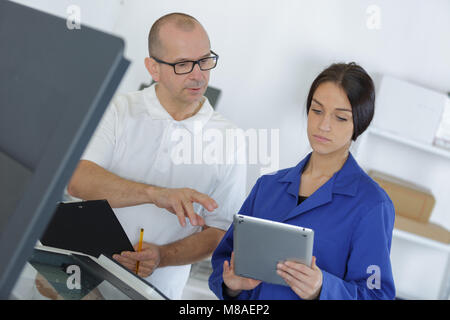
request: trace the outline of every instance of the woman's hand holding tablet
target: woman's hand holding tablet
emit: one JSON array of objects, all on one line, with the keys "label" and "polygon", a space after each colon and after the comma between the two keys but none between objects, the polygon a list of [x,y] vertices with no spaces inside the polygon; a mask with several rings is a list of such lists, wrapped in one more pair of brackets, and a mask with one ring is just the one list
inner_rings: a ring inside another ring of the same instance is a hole
[{"label": "woman's hand holding tablet", "polygon": [[235,274],[234,269],[234,253],[232,251],[230,263],[226,260],[224,261],[223,270],[223,279],[226,286],[226,292],[230,297],[234,297],[238,295],[243,290],[251,290],[258,286],[262,281],[249,278],[242,277]]}]

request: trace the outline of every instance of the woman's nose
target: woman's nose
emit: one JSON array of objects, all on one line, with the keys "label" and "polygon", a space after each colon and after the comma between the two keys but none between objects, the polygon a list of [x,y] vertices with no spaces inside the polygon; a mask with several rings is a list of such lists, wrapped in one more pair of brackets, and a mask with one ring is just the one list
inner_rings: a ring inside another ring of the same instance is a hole
[{"label": "woman's nose", "polygon": [[326,115],[322,118],[322,119],[319,125],[319,129],[323,131],[330,131],[331,129],[331,124],[330,117]]}]

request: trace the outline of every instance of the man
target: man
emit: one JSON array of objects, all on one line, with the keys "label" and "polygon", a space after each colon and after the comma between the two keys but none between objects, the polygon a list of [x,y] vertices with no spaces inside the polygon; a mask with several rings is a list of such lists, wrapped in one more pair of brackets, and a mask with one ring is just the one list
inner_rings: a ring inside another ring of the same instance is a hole
[{"label": "man", "polygon": [[[137,245],[140,227],[144,228],[144,243],[141,252],[126,252],[113,257],[133,272],[139,260],[139,274],[157,287],[170,298],[179,299],[189,276],[190,264],[208,257],[216,247],[231,223],[232,215],[237,212],[245,197],[246,169],[244,165],[228,164],[223,162],[192,164],[184,162],[174,161],[174,148],[178,146],[174,141],[175,134],[181,130],[187,132],[192,141],[203,141],[201,133],[211,128],[222,133],[236,127],[214,110],[203,95],[209,82],[210,70],[216,66],[218,56],[213,53],[207,33],[196,19],[185,14],[173,13],[162,17],[155,22],[149,33],[149,56],[145,60],[145,65],[156,84],[142,91],[117,96],[110,105],[80,162],[68,186],[68,191],[72,196],[83,199],[107,199],[132,243]],[[246,148],[241,144],[236,153]]]}]

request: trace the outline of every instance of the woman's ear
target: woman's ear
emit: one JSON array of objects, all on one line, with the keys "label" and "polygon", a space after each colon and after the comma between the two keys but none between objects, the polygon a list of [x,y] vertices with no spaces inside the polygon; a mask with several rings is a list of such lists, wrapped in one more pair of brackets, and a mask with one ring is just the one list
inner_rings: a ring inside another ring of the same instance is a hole
[{"label": "woman's ear", "polygon": [[160,74],[159,65],[155,60],[148,57],[146,57],[144,61],[145,66],[152,78],[155,82],[158,82],[159,80]]}]

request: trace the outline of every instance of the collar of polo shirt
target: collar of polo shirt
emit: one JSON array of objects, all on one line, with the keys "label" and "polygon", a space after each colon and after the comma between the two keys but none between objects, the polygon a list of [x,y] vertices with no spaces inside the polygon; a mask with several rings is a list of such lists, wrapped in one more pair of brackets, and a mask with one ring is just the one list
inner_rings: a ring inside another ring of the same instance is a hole
[{"label": "collar of polo shirt", "polygon": [[156,83],[151,86],[145,89],[146,97],[148,99],[153,103],[147,103],[147,111],[151,118],[155,120],[168,120],[172,121],[174,125],[180,125],[189,130],[192,134],[196,134],[203,129],[205,125],[209,120],[214,112],[214,110],[205,96],[204,101],[199,111],[193,116],[188,118],[181,121],[175,121],[172,117],[165,109],[161,104],[157,98],[155,89]]}]

